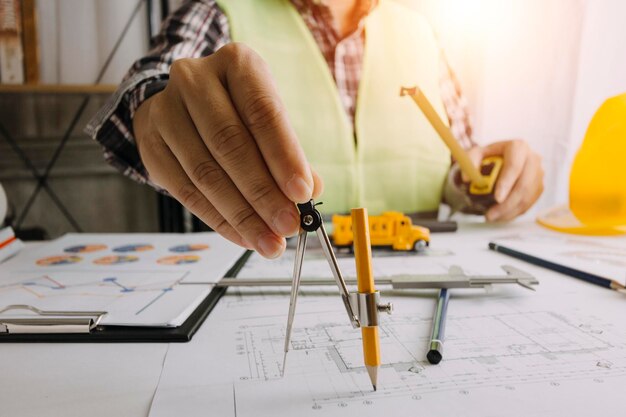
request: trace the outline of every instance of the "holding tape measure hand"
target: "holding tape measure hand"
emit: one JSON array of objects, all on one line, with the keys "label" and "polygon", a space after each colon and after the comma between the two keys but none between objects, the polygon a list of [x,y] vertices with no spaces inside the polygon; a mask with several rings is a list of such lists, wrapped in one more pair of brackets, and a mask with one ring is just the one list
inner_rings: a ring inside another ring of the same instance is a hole
[{"label": "holding tape measure hand", "polygon": [[[469,156],[475,166],[485,168],[494,157],[501,158],[501,166],[499,172],[495,175],[491,175],[481,172],[487,178],[487,186],[492,188],[492,200],[485,214],[487,220],[491,222],[500,221],[509,221],[526,212],[537,200],[543,192],[543,182],[544,174],[540,156],[532,150],[526,142],[521,140],[507,140],[493,143],[483,147],[477,146],[468,151]],[[480,193],[476,193],[470,185],[470,201],[480,201]],[[463,183],[470,183],[470,178],[462,174]]]},{"label": "holding tape measure hand", "polygon": [[411,98],[448,148],[455,162],[448,178],[448,184],[444,190],[444,198],[454,212],[458,210],[469,213],[485,215],[488,221],[508,221],[527,211],[539,197],[543,191],[543,171],[540,157],[530,149],[527,143],[521,140],[512,140],[493,143],[484,147],[475,147],[467,151],[463,149],[452,133],[448,125],[443,121],[422,90],[418,86],[412,87],[401,87],[399,96]]}]

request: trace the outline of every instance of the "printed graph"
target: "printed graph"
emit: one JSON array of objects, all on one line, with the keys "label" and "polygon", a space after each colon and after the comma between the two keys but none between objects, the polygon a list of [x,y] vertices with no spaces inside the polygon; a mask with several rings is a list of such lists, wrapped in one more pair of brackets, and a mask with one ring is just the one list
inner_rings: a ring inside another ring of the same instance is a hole
[{"label": "printed graph", "polygon": [[177,273],[128,273],[104,274],[72,272],[60,272],[32,276],[12,283],[5,283],[0,285],[0,305],[11,300],[11,304],[26,304],[36,306],[43,309],[62,309],[64,305],[89,306],[88,310],[93,310],[97,304],[105,312],[107,306],[113,303],[118,307],[124,305],[124,311],[129,314],[140,315],[160,300],[177,289],[185,274]]}]

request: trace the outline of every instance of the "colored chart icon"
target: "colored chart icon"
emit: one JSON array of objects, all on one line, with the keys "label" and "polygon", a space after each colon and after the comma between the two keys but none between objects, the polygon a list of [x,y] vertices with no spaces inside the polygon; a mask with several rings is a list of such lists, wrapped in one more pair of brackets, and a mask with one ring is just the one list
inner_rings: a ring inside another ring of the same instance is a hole
[{"label": "colored chart icon", "polygon": [[179,253],[183,253],[200,251],[205,250],[209,248],[209,246],[205,244],[184,244],[175,246],[169,248],[169,251]]},{"label": "colored chart icon", "polygon": [[52,266],[74,264],[79,262],[83,260],[80,256],[67,255],[62,255],[58,256],[55,256],[43,258],[36,261],[36,264],[40,266]]},{"label": "colored chart icon", "polygon": [[169,256],[161,258],[157,261],[159,264],[166,265],[178,265],[195,263],[199,261],[200,257],[196,255],[176,255],[174,256]]},{"label": "colored chart icon", "polygon": [[107,246],[102,244],[87,244],[85,245],[78,245],[65,248],[64,251],[70,253],[89,253],[98,251],[103,250],[107,248]]},{"label": "colored chart icon", "polygon": [[142,252],[152,250],[154,249],[154,246],[149,244],[127,244],[129,245],[125,245],[117,247],[112,250],[115,252],[123,252],[121,253],[130,252]]},{"label": "colored chart icon", "polygon": [[93,261],[94,264],[101,265],[112,265],[128,263],[135,262],[140,259],[136,256],[127,255],[125,256],[117,256],[108,256],[97,259]]}]

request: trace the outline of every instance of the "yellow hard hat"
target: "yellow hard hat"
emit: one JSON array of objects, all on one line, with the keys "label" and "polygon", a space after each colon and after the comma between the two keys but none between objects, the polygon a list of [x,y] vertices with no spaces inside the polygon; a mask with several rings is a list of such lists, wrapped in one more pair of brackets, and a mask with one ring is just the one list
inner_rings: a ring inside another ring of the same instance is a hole
[{"label": "yellow hard hat", "polygon": [[537,222],[546,227],[563,232],[590,235],[610,235],[626,233],[626,93],[606,100],[595,114],[587,130],[583,143],[576,156],[570,173],[569,207],[561,206],[550,209],[538,216]]}]

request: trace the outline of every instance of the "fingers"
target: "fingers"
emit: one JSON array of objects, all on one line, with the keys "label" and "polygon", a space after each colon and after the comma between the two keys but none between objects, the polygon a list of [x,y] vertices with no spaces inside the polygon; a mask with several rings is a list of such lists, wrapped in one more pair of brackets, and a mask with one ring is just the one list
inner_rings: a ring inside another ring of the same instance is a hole
[{"label": "fingers", "polygon": [[160,137],[152,137],[143,149],[142,159],[153,181],[169,191],[174,197],[211,228],[234,243],[247,248],[251,250],[251,245],[222,217],[212,204],[204,197],[187,176],[184,171],[167,146]]},{"label": "fingers", "polygon": [[491,156],[503,156],[503,165],[496,184],[494,196],[498,203],[502,203],[508,198],[511,191],[527,163],[528,158],[531,153],[529,146],[525,141],[519,140],[512,140],[493,143],[483,149],[483,158]]},{"label": "fingers", "polygon": [[486,214],[487,221],[509,221],[520,215],[525,213],[536,201],[543,192],[543,170],[541,166],[541,161],[538,155],[531,153],[527,159],[525,164],[522,168],[522,172],[512,188],[505,201],[490,208]]},{"label": "fingers", "polygon": [[[323,183],[308,163],[290,124],[267,66],[259,56],[243,45],[229,44],[207,58],[177,60],[171,68],[168,87],[140,106],[133,120],[138,146],[153,179],[210,226],[238,243],[252,247],[267,257],[276,257],[284,251],[285,241],[283,237],[295,234],[299,229],[299,215],[293,202],[304,202],[322,193]],[[147,123],[141,112],[150,114]],[[145,140],[146,135],[157,138],[153,141]]]},{"label": "fingers", "polygon": [[[165,123],[162,118],[155,117],[155,122],[163,138],[173,155],[179,162],[186,175],[204,199],[211,203],[224,219],[244,240],[248,242],[264,256],[272,258],[281,254],[285,247],[285,242],[280,234],[297,232],[298,222],[293,204],[278,190],[270,176],[266,172],[268,193],[274,192],[274,200],[255,201],[253,206],[242,194],[251,189],[258,180],[249,176],[255,174],[254,170],[244,178],[244,187],[238,187],[233,180],[213,156],[198,133],[182,101],[174,95],[163,96],[169,115]],[[270,205],[281,200],[291,210],[285,222],[280,211],[272,213]],[[260,207],[274,222],[268,224],[258,213]],[[158,101],[153,104],[156,113],[162,113],[158,107],[162,103]],[[263,169],[262,161],[259,161],[259,169]],[[277,223],[276,218],[284,223]],[[273,225],[272,229],[267,225]]]},{"label": "fingers", "polygon": [[543,190],[543,172],[540,157],[531,150],[525,141],[518,140],[512,140],[493,143],[483,148],[474,148],[469,151],[470,157],[474,162],[492,156],[503,156],[503,166],[497,181],[493,195],[498,203],[487,210],[486,217],[488,221],[508,221],[526,212],[540,196]]},{"label": "fingers", "polygon": [[[218,76],[204,76],[204,84],[201,88],[176,90],[181,92],[183,102],[207,149],[251,206],[260,216],[278,235],[289,236],[297,233],[299,226],[299,216],[293,203],[278,185],[269,168],[270,163],[283,167],[289,167],[289,159],[281,160],[281,155],[276,155],[272,158],[266,157],[260,151],[257,142],[239,116],[240,112],[235,108],[231,99],[236,89],[246,91],[250,88],[244,82],[232,91],[227,91]],[[222,60],[211,61],[207,64],[207,60],[193,60],[184,67],[174,70],[191,72],[191,74],[177,74],[177,78],[191,79],[195,71],[204,71],[211,74],[206,65],[222,66]],[[310,169],[306,159],[295,161],[298,170],[305,171],[311,177]],[[291,193],[300,199],[303,195],[306,200],[311,198],[313,186],[306,185],[306,193]],[[283,182],[293,186],[294,182],[291,177]],[[280,138],[280,132],[275,132],[276,138]],[[284,144],[285,147],[293,147],[292,144]],[[285,187],[290,190],[295,187]]]},{"label": "fingers", "polygon": [[283,193],[293,202],[301,203],[311,199],[315,184],[303,150],[291,125],[267,65],[255,52],[239,44],[231,44],[219,50],[218,54],[226,55],[226,59],[215,60],[223,84],[228,92],[239,115],[254,139],[272,176]]}]

